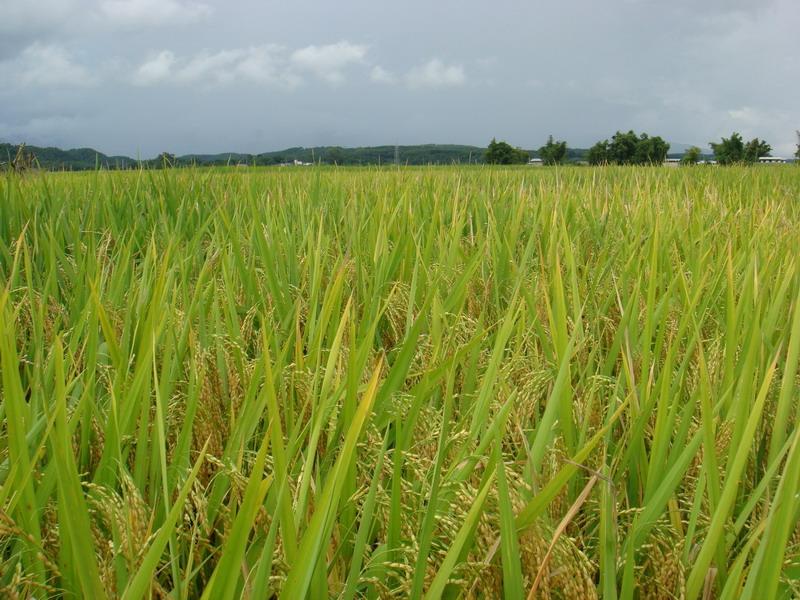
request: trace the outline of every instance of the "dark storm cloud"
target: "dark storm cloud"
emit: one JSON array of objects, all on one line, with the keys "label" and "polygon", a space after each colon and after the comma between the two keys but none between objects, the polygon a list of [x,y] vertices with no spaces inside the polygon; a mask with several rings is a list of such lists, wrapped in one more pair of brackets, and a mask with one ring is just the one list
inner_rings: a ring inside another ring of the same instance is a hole
[{"label": "dark storm cloud", "polygon": [[797,111],[800,7],[795,0],[763,2],[619,0],[602,4],[583,0],[567,4],[503,1],[481,3],[412,1],[383,6],[367,1],[282,3],[175,0],[45,0],[35,3],[0,0],[0,138],[70,146],[91,145],[106,152],[151,155],[159,151],[263,151],[292,145],[451,142],[483,144],[494,135],[526,147],[538,147],[549,133],[583,147],[620,129],[644,129],[676,143],[702,144],[734,130],[768,139],[778,152],[789,153],[800,118]]}]

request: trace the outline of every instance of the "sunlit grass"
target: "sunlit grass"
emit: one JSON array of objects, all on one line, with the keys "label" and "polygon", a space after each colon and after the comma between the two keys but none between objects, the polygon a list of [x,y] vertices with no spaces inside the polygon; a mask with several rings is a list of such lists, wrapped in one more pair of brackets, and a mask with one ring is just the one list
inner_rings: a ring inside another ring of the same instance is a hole
[{"label": "sunlit grass", "polygon": [[798,360],[800,353],[800,168],[611,168],[596,169],[234,169],[5,175],[0,180],[0,548],[0,596],[234,598],[301,597],[771,598],[800,595],[800,450]]}]

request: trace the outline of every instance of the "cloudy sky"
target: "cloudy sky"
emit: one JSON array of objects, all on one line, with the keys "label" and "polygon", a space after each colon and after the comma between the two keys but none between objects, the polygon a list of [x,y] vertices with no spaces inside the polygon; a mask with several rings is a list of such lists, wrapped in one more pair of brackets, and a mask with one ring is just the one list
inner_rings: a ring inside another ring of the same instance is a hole
[{"label": "cloudy sky", "polygon": [[456,0],[387,2],[360,0],[277,2],[270,0],[0,0],[0,140],[73,147],[90,146],[108,153],[147,157],[160,152],[259,152],[292,146],[439,143],[486,144],[493,136],[527,148],[538,147],[550,133],[582,148],[621,129],[646,130],[676,144],[701,144],[734,131],[767,139],[778,154],[791,154],[800,124],[800,4],[797,0],[572,0],[565,3],[535,0]]}]

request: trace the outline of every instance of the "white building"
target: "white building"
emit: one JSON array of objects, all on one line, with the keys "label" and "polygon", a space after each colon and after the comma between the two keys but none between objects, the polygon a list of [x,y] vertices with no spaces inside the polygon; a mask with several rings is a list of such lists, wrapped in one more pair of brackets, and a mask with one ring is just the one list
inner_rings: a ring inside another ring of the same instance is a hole
[{"label": "white building", "polygon": [[531,158],[528,162],[529,167],[530,166],[543,166],[543,160],[539,158]]},{"label": "white building", "polygon": [[779,157],[764,156],[758,158],[758,162],[762,164],[783,164],[787,162],[785,158]]}]

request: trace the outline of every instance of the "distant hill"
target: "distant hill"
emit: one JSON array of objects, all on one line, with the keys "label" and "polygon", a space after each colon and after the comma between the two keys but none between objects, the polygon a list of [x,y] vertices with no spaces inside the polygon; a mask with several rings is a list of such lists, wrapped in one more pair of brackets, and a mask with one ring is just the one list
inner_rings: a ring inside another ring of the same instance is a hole
[{"label": "distant hill", "polygon": [[[353,165],[391,164],[395,162],[395,146],[381,146],[346,148],[334,146],[310,148],[290,148],[285,150],[255,155],[250,162],[257,164],[276,164],[298,160],[305,162],[321,162],[330,164]],[[425,144],[424,145],[398,146],[397,151],[400,164],[416,165],[435,164],[483,164],[486,147],[461,145]],[[583,159],[588,150],[572,148],[568,150],[568,159],[574,161]],[[532,157],[538,157],[538,150],[525,150]]]},{"label": "distant hill", "polygon": [[[295,161],[345,165],[366,165],[393,164],[395,160],[395,146],[380,146],[347,148],[337,146],[295,147],[257,154],[224,153],[213,155],[190,154],[178,157],[178,163],[193,163],[207,165],[241,164],[260,165],[276,165]],[[425,164],[481,163],[486,149],[477,146],[457,145],[426,144],[424,145],[400,146],[396,149],[400,164],[420,165]]]},{"label": "distant hill", "polygon": [[[205,166],[242,164],[264,166],[299,162],[347,165],[368,165],[391,164],[395,162],[395,145],[345,148],[337,146],[298,147],[256,154],[238,153],[190,154],[174,157],[174,165],[185,166],[194,164]],[[33,154],[40,167],[49,170],[90,170],[99,167],[110,169],[127,169],[139,166],[161,167],[162,159],[156,158],[139,161],[127,156],[110,156],[90,148],[82,148],[65,150],[53,147],[26,146],[27,150]],[[483,164],[486,148],[466,145],[433,144],[397,146],[397,154],[400,164],[415,165],[438,164]],[[0,142],[0,163],[10,161],[16,154],[18,145]],[[585,157],[587,150],[569,148],[568,161],[579,161]],[[526,150],[532,158],[538,156],[537,150]]]},{"label": "distant hill", "polygon": [[[108,156],[90,148],[82,148],[66,150],[53,147],[26,146],[27,150],[33,154],[42,168],[53,170],[81,170],[94,169],[99,166],[107,168],[130,168],[136,165],[137,161],[128,157],[120,156]],[[0,164],[9,161],[14,158],[17,152],[18,144],[0,143]]]}]

